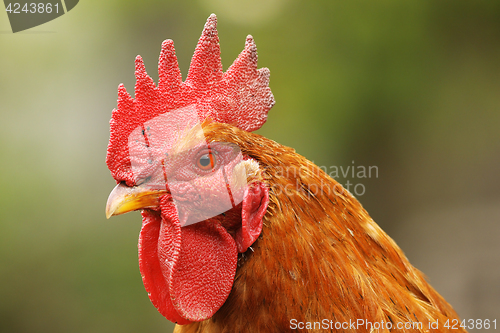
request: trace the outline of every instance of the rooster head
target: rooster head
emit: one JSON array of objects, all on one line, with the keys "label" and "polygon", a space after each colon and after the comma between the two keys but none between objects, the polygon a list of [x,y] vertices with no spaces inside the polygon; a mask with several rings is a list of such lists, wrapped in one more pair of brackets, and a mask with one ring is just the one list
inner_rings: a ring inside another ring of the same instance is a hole
[{"label": "rooster head", "polygon": [[224,304],[232,288],[237,264],[238,253],[243,253],[256,241],[262,230],[262,222],[269,200],[268,189],[261,176],[258,162],[241,152],[238,145],[225,140],[219,141],[207,140],[204,130],[209,123],[223,123],[233,125],[244,131],[253,131],[261,127],[266,120],[268,111],[274,104],[274,98],[269,87],[269,70],[265,68],[257,69],[257,50],[252,37],[248,35],[244,49],[225,73],[222,69],[216,17],[213,13],[208,19],[193,56],[187,78],[183,83],[172,40],[163,41],[159,62],[159,81],[157,86],[148,75],[140,55],[136,59],[136,76],[135,99],[130,96],[122,84],[118,89],[118,106],[112,113],[106,163],[118,185],[110,194],[106,208],[107,217],[141,209],[143,222],[139,240],[139,264],[143,282],[152,302],[162,315],[171,321],[182,324],[209,319]]}]

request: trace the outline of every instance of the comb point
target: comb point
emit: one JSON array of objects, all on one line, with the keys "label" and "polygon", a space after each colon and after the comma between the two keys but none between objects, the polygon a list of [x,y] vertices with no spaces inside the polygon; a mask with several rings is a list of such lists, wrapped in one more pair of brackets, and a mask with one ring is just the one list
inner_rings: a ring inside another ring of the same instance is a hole
[{"label": "comb point", "polygon": [[158,69],[159,77],[158,87],[162,94],[172,94],[178,90],[182,83],[182,76],[180,71],[175,53],[174,42],[170,39],[166,39],[162,44],[158,65]]},{"label": "comb point", "polygon": [[222,75],[222,65],[220,55],[220,50],[218,34],[216,27],[217,25],[217,19],[214,13],[207,20],[202,33],[197,44],[188,73],[186,81],[186,85],[190,85],[195,90],[202,94],[204,94],[210,90],[215,83],[221,79]]},{"label": "comb point", "polygon": [[211,30],[216,29],[217,21],[217,17],[213,12],[208,18],[206,23],[205,25],[205,29],[209,29]]},{"label": "comb point", "polygon": [[131,96],[127,91],[123,83],[121,83],[118,87],[118,93],[119,101],[132,101],[132,97]]},{"label": "comb point", "polygon": [[135,60],[135,70],[136,78],[137,78],[143,74],[146,74],[146,71],[145,66],[142,57],[139,55],[138,55]]},{"label": "comb point", "polygon": [[248,36],[247,34],[245,45],[247,48],[247,45],[251,45],[255,46],[255,42],[253,36],[249,34]]}]

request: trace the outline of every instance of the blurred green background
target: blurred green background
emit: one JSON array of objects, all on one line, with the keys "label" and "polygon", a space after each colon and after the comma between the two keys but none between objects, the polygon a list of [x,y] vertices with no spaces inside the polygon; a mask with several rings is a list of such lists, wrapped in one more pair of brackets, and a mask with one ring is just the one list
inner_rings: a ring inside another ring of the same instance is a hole
[{"label": "blurred green background", "polygon": [[271,86],[277,102],[259,133],[291,147],[323,167],[378,166],[378,178],[338,177],[340,183],[362,184],[366,192],[358,197],[375,220],[398,242],[413,264],[428,276],[432,285],[454,306],[462,318],[500,319],[500,54],[500,1],[409,1],[387,0],[374,1],[220,0],[174,1],[82,1],[69,13],[51,22],[13,35],[5,11],[0,18],[0,332],[170,332],[173,326],[152,307],[142,284],[137,261],[137,241],[141,223],[139,212],[106,220],[104,214],[106,199],[114,184],[105,164],[111,110],[116,106],[118,83],[123,83],[133,93],[135,55],[142,54],[149,74],[157,81],[157,63],[162,40],[169,38],[174,40],[181,69],[185,78],[193,51],[207,17],[216,12],[225,70],[242,50],[247,33],[254,35],[259,51],[259,67],[271,68]]}]

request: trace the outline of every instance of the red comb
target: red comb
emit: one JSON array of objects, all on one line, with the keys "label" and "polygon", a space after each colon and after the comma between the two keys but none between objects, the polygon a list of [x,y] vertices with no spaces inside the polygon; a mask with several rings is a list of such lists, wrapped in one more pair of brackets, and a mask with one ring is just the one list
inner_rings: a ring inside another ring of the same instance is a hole
[{"label": "red comb", "polygon": [[134,100],[121,84],[118,89],[118,106],[113,110],[110,125],[110,139],[108,147],[106,163],[116,181],[126,181],[128,185],[134,185],[135,181],[131,168],[128,143],[129,135],[145,122],[169,111],[192,105],[196,108],[200,122],[209,117],[216,122],[232,124],[243,130],[252,131],[259,129],[266,121],[268,110],[276,103],[268,85],[270,73],[267,68],[257,69],[257,49],[251,35],[247,37],[244,49],[224,74],[221,65],[219,40],[216,28],[217,18],[213,13],[207,21],[194,53],[186,81],[182,82],[181,72],[178,65],[172,40],[163,41],[159,62],[159,81],[157,87],[147,74],[142,58],[138,56],[135,62],[136,87]]}]

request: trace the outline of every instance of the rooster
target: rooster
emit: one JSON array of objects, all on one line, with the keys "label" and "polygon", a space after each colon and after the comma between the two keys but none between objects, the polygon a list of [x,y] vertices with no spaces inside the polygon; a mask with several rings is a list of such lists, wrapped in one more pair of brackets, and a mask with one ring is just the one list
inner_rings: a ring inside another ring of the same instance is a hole
[{"label": "rooster", "polygon": [[139,266],[145,288],[151,301],[161,314],[177,325],[174,332],[280,332],[295,331],[396,332],[465,331],[452,307],[428,284],[422,274],[412,266],[394,241],[374,222],[356,199],[338,183],[314,164],[291,149],[251,132],[261,127],[275,102],[269,86],[269,69],[257,69],[257,50],[252,36],[247,36],[245,48],[225,73],[222,69],[215,14],[208,18],[193,57],[187,78],[183,83],[171,39],[163,42],[160,56],[158,86],[147,74],[142,59],[136,57],[135,100],[120,84],[117,109],[112,112],[107,164],[117,185],[111,193],[106,206],[106,217],[142,209],[142,227],[139,239]]}]

